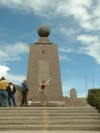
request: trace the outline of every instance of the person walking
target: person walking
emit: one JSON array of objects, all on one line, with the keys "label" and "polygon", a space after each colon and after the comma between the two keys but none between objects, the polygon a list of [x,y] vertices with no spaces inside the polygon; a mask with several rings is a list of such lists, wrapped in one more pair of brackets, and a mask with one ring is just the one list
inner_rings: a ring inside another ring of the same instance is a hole
[{"label": "person walking", "polygon": [[45,89],[46,85],[51,79],[50,77],[45,83],[45,79],[44,81],[43,79],[39,87],[38,92],[40,93],[41,103],[45,102],[43,101],[45,100],[48,104],[48,101],[46,97]]},{"label": "person walking", "polygon": [[[26,106],[27,106],[27,96],[28,92],[29,88],[28,90],[28,85],[26,80],[25,79],[21,85],[23,86],[21,88],[22,92],[22,96],[21,105],[19,106],[23,106],[23,105]],[[24,104],[25,104],[26,105],[24,105]]]},{"label": "person walking", "polygon": [[6,107],[7,103],[7,94],[6,89],[8,84],[4,77],[2,77],[0,83],[0,106],[2,107]]},{"label": "person walking", "polygon": [[10,81],[6,90],[8,93],[8,105],[11,106],[11,99],[12,101],[14,106],[16,106],[16,104],[14,94],[16,93],[16,89],[15,86],[14,86],[12,81]]}]

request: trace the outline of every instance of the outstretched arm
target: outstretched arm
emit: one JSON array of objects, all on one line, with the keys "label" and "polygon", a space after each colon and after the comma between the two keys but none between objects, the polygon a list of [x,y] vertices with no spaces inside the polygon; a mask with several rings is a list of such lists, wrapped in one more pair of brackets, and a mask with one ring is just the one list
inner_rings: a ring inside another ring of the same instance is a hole
[{"label": "outstretched arm", "polygon": [[45,86],[51,79],[50,77],[45,83]]}]

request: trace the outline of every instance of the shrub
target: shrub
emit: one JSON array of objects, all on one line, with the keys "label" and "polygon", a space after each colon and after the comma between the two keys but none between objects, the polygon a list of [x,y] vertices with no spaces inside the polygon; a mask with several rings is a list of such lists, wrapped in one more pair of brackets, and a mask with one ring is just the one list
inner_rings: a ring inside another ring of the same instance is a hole
[{"label": "shrub", "polygon": [[90,105],[94,107],[96,107],[100,112],[100,88],[98,89],[91,89],[88,91],[88,95],[87,100]]}]

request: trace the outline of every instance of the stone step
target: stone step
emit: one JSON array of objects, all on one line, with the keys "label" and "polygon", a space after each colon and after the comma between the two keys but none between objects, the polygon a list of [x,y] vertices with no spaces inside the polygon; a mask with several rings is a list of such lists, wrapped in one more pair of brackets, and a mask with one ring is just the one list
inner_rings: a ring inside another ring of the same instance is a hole
[{"label": "stone step", "polygon": [[19,113],[21,112],[15,112],[17,113],[13,112],[8,113],[10,112],[6,113],[8,112],[4,113],[0,113],[0,117],[5,116],[33,116],[31,115],[35,116],[39,116],[43,115],[43,112],[39,113],[35,112],[29,113],[31,112],[22,113],[24,112]]},{"label": "stone step", "polygon": [[95,108],[91,107],[80,107],[82,108],[78,107],[74,108],[76,107],[69,107],[65,108],[67,107],[61,107],[63,108],[59,107],[55,108],[56,107],[52,108],[54,107],[0,107],[1,112],[7,112],[5,111],[9,112],[16,111],[14,112],[18,111],[16,112],[20,111],[19,112],[23,111],[26,112],[30,111],[31,112],[36,112],[34,111],[39,112],[43,112],[41,111],[46,110],[50,112],[63,112],[61,113],[66,112],[80,112],[78,111],[85,112],[97,112],[97,110]]},{"label": "stone step", "polygon": [[95,110],[62,110],[64,109],[60,110],[51,110],[47,109],[39,110],[33,110],[35,109],[31,110],[27,110],[25,109],[21,110],[17,109],[19,110],[12,109],[14,110],[10,109],[12,110],[0,110],[0,113],[11,113],[15,112],[16,113],[17,112],[22,113],[26,112],[26,113],[30,112],[31,113],[40,113],[44,111],[45,110],[47,110],[47,112],[53,113],[51,112],[56,113],[70,113],[68,112],[72,113],[77,112],[75,113],[81,112],[86,113],[90,112],[88,113],[96,113],[99,111]]},{"label": "stone step", "polygon": [[12,120],[14,119],[10,120],[12,119],[6,121],[4,120],[3,119],[1,123],[0,121],[0,125],[35,125],[33,124],[38,125],[44,125],[44,120],[43,119],[39,120],[37,119],[33,120],[32,118],[32,120],[30,119],[23,121],[23,119],[19,120]]},{"label": "stone step", "polygon": [[[65,125],[66,123],[66,125],[71,124],[85,124],[83,125],[87,124],[85,125],[90,124],[96,124],[96,125],[100,124],[100,120],[91,120],[93,121],[86,119],[88,120],[48,120],[47,118],[46,123],[47,121],[47,125],[54,125],[52,124],[56,125],[59,124],[63,125],[61,124]],[[33,120],[35,119],[28,119],[27,121],[27,118],[24,122],[23,119],[17,120],[16,120],[11,119],[6,121],[4,120],[0,121],[0,125],[12,125],[10,124],[14,125],[23,124],[21,125],[35,124],[44,124],[44,119],[38,120],[39,119]]]},{"label": "stone step", "polygon": [[42,124],[35,125],[31,124],[33,125],[30,124],[26,125],[18,125],[20,124],[16,125],[12,124],[13,125],[0,125],[0,131],[9,130],[18,130],[16,131],[21,130],[26,130],[24,131],[29,130],[44,130],[44,125],[43,124],[41,125]]},{"label": "stone step", "polygon": [[[81,121],[86,120],[92,120],[90,121],[96,120],[100,120],[100,118],[97,116],[98,117],[94,116],[65,116],[67,117],[63,116],[65,117],[59,116],[53,117],[49,117],[45,116],[48,118],[46,119],[50,121],[55,120],[57,121],[62,120],[69,120],[67,121],[73,120],[77,120]],[[10,116],[5,117],[7,116],[3,117],[5,116],[2,117],[1,115],[0,120],[6,120],[4,121],[13,120],[17,120],[15,121],[19,120],[17,121],[24,120],[22,121],[30,120],[34,120],[34,121],[38,120],[39,121],[44,120],[44,116],[39,117],[37,116],[12,116],[14,117]]]},{"label": "stone step", "polygon": [[35,119],[39,120],[43,120],[45,118],[42,116],[12,116],[14,117],[10,116],[5,116],[7,117],[2,116],[1,115],[0,120],[37,120]]},{"label": "stone step", "polygon": [[80,120],[87,119],[92,119],[90,120],[95,119],[100,120],[100,117],[96,116],[87,116],[83,115],[85,116],[51,116],[48,118],[52,120],[53,119],[59,120],[57,119],[66,119],[70,120],[71,118],[71,120],[75,119],[79,120],[82,119]]},{"label": "stone step", "polygon": [[100,116],[98,113],[62,113],[64,114],[60,113],[47,113],[47,116],[85,116],[83,115],[88,116]]},{"label": "stone step", "polygon": [[59,111],[64,110],[95,110],[95,108],[90,106],[86,106],[86,107],[0,107],[0,110],[44,110],[44,108],[46,108],[46,110],[61,110]]},{"label": "stone step", "polygon": [[[50,103],[46,103],[45,106],[48,107],[63,107],[64,106],[64,102],[63,104],[54,103],[48,102]],[[32,105],[30,106],[35,107],[43,107],[44,105],[45,104],[37,103],[32,103]]]},{"label": "stone step", "polygon": [[81,130],[87,131],[85,130],[90,131],[100,131],[100,125],[99,124],[97,125],[92,124],[86,125],[81,125],[77,124],[73,125],[71,124],[67,125],[63,125],[57,124],[59,125],[48,125],[47,128],[49,130],[64,130],[62,131],[66,130],[69,131],[67,130],[71,131],[69,130],[74,131],[80,131],[78,130],[83,131]]},{"label": "stone step", "polygon": [[40,125],[35,125],[31,124],[33,125],[27,124],[29,125],[0,125],[0,131],[5,130],[60,130],[65,131],[63,130],[72,131],[80,131],[78,130],[83,131],[81,130],[87,131],[85,130],[90,131],[100,131],[100,125],[99,124],[97,125],[92,124],[86,125],[80,125],[79,127],[79,124],[71,125],[73,124],[63,125],[59,125],[61,124],[55,125],[46,125],[48,126]]},{"label": "stone step", "polygon": [[[56,112],[58,113],[53,112],[49,112],[47,111],[45,112],[47,116],[85,116],[83,115],[88,116],[100,116],[100,114],[99,113],[95,113],[87,112],[86,113],[82,112],[73,112],[75,113],[71,112],[73,113],[67,112],[62,112],[64,113]],[[36,116],[40,116],[44,114],[44,112],[5,112],[7,113],[3,112],[5,113],[1,112],[0,114],[1,118],[3,116],[33,116],[31,115]]]},{"label": "stone step", "polygon": [[0,131],[5,130],[46,130],[44,129],[51,130],[74,130],[72,131],[79,130],[88,130],[92,131],[92,130],[96,131],[100,131],[100,115],[95,108],[89,106],[87,107],[1,107],[0,110]]},{"label": "stone step", "polygon": [[49,125],[53,125],[54,123],[54,125],[61,124],[65,125],[66,123],[66,125],[69,124],[80,124],[78,125],[83,124],[85,125],[86,123],[86,125],[89,124],[96,124],[96,125],[100,124],[100,120],[92,120],[92,121],[87,119],[83,120],[74,120],[76,119],[72,120],[67,120],[63,119],[65,120],[47,120],[47,124]]}]

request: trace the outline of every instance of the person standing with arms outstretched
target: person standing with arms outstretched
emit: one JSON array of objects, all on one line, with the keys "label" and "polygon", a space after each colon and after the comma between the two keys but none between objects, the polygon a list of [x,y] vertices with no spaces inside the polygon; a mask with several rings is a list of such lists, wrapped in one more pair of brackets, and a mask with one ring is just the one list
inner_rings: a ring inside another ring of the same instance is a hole
[{"label": "person standing with arms outstretched", "polygon": [[[39,87],[38,91],[40,93],[41,103],[43,103],[43,100],[45,100],[48,103],[47,98],[46,98],[46,94],[45,94],[45,86],[46,86],[46,84],[52,79],[50,78],[45,83],[45,80],[42,80],[42,81]],[[44,99],[43,99],[44,98]]]}]

